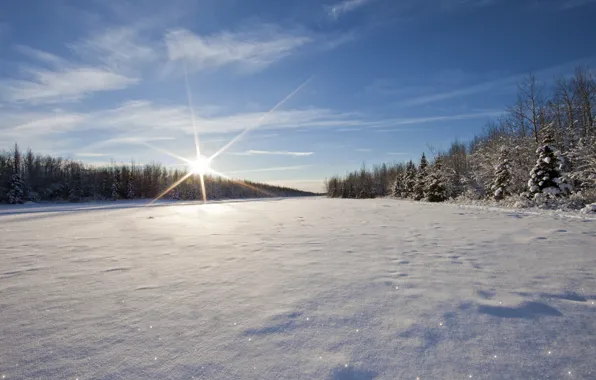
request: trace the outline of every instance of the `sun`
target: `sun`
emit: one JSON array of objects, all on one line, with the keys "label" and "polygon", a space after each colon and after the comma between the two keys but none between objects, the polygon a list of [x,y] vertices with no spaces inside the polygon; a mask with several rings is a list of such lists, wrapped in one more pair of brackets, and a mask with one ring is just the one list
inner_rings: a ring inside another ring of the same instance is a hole
[{"label": "sun", "polygon": [[189,169],[191,173],[196,174],[202,175],[210,173],[212,170],[210,166],[211,161],[210,159],[202,155],[197,157],[194,161],[190,161],[188,164]]}]

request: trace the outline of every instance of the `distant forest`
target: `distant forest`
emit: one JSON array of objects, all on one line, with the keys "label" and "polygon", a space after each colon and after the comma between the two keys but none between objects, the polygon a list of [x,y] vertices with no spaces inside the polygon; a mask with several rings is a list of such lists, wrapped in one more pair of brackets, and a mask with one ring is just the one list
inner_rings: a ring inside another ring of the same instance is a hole
[{"label": "distant forest", "polygon": [[469,142],[454,141],[447,150],[439,151],[431,147],[432,157],[428,158],[423,154],[418,164],[413,162],[380,165],[370,168],[365,167],[345,175],[332,177],[326,181],[327,196],[331,197],[354,198],[370,198],[386,196],[393,196],[397,198],[440,202],[452,199],[466,201],[488,200],[517,206],[555,206],[563,204],[572,208],[579,208],[596,201],[596,79],[593,70],[581,66],[570,76],[557,79],[554,86],[547,87],[532,75],[527,76],[518,86],[519,91],[516,99],[502,117],[489,123],[482,133]]},{"label": "distant forest", "polygon": [[[154,199],[187,174],[185,170],[171,169],[156,163],[139,166],[133,163],[100,167],[90,166],[78,161],[34,154],[30,149],[23,154],[16,143],[12,150],[0,152],[0,203],[17,203],[47,201],[66,201],[73,202],[99,200]],[[208,200],[271,197],[309,196],[314,194],[294,189],[247,181],[230,180],[208,175],[205,179],[205,187]],[[202,200],[202,193],[199,176],[193,175],[165,194],[163,199],[176,200]]]}]

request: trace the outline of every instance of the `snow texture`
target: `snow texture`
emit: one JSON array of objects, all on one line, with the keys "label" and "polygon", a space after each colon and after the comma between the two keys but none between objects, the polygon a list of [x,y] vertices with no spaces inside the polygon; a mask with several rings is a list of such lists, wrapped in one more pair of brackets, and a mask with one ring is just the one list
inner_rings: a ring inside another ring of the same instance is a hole
[{"label": "snow texture", "polygon": [[164,203],[148,208],[137,202],[46,206],[28,205],[0,207],[0,337],[0,376],[9,379],[324,379],[336,380],[403,379],[596,379],[596,254],[596,218],[586,215],[567,216],[381,199],[360,201],[314,198],[300,199],[202,204]]}]

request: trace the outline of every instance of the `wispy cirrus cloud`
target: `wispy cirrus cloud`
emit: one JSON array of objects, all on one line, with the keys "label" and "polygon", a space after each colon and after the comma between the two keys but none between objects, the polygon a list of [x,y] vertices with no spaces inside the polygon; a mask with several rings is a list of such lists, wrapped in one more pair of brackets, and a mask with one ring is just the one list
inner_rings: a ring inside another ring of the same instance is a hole
[{"label": "wispy cirrus cloud", "polygon": [[335,132],[343,133],[354,132],[358,132],[362,130],[361,128],[338,128],[340,129],[336,129]]},{"label": "wispy cirrus cloud", "polygon": [[160,52],[152,46],[150,42],[143,39],[142,34],[143,30],[132,27],[110,27],[94,33],[89,36],[69,45],[72,50],[82,58],[88,61],[97,62],[106,67],[114,71],[123,72],[137,71],[138,68],[148,63],[156,61],[160,58]]},{"label": "wispy cirrus cloud", "polygon": [[[528,76],[529,72],[503,76],[498,79],[493,79],[467,86],[463,86],[455,89],[444,91],[437,89],[431,92],[432,87],[426,86],[417,86],[411,90],[415,92],[422,88],[429,94],[411,97],[408,99],[397,102],[396,105],[404,107],[424,105],[450,99],[459,98],[491,91],[497,91],[511,93],[517,91],[517,85]],[[553,81],[557,77],[564,75],[570,75],[576,67],[588,64],[592,64],[596,61],[596,57],[592,56],[583,59],[567,62],[537,70],[533,73],[538,80],[545,83]],[[374,91],[382,88],[386,93],[391,94],[390,89],[394,86],[388,83],[384,87],[380,86],[381,80],[373,83],[368,89]],[[408,89],[406,88],[393,93],[406,96]],[[465,73],[456,73],[462,82],[466,77]]]},{"label": "wispy cirrus cloud", "polygon": [[10,102],[21,102],[35,104],[70,102],[79,100],[95,92],[125,89],[139,81],[134,78],[129,78],[119,74],[93,67],[77,67],[68,69],[56,70],[34,69],[27,69],[24,73],[28,79],[13,79],[0,81],[0,99]]},{"label": "wispy cirrus cloud", "polygon": [[30,136],[45,136],[53,134],[58,134],[74,130],[75,129],[86,122],[88,115],[81,113],[67,112],[60,110],[46,112],[39,111],[23,112],[13,112],[7,111],[3,113],[0,122],[0,131],[3,135],[16,138]]},{"label": "wispy cirrus cloud", "polygon": [[222,32],[205,36],[196,34],[186,29],[178,29],[167,32],[165,39],[169,61],[174,62],[185,62],[190,70],[198,71],[214,69],[226,66],[234,66],[243,71],[258,71],[279,61],[288,56],[302,46],[312,41],[312,37],[300,34],[289,34],[274,26],[265,26],[251,31],[239,32]]},{"label": "wispy cirrus cloud", "polygon": [[229,154],[234,155],[250,156],[255,155],[269,155],[288,156],[299,157],[310,156],[314,154],[314,152],[303,152],[281,151],[275,151],[255,150],[250,150],[243,152],[233,152]]},{"label": "wispy cirrus cloud", "polygon": [[345,0],[330,6],[326,7],[327,14],[333,19],[336,20],[342,16],[346,14],[356,10],[370,3],[375,0]]},{"label": "wispy cirrus cloud", "polygon": [[358,148],[354,150],[357,152],[372,152],[372,149],[364,148]]},{"label": "wispy cirrus cloud", "polygon": [[[99,131],[110,134],[111,138],[102,143],[102,148],[112,144],[133,144],[138,140],[163,139],[165,135],[171,138],[186,138],[193,135],[187,105],[162,105],[147,101],[124,102],[120,107],[89,112],[69,112],[62,110],[47,112],[27,112],[6,110],[0,120],[0,133],[22,142],[37,137],[61,134],[71,131]],[[374,119],[364,114],[338,112],[333,110],[321,108],[279,110],[262,120],[262,112],[241,113],[230,115],[215,115],[210,107],[202,108],[198,107],[194,110],[201,135],[221,135],[243,131],[247,125],[256,125],[258,130],[298,130],[307,128],[307,132],[313,129],[330,128],[337,130],[341,128],[352,128],[373,131],[381,131],[408,125],[413,130],[420,130],[420,125],[455,120],[480,119],[498,116],[503,112],[491,111],[427,117]],[[95,151],[94,147],[78,148],[82,151]],[[263,151],[253,151],[252,154],[268,154]],[[299,154],[308,152],[285,152],[285,154],[295,153]]]},{"label": "wispy cirrus cloud", "polygon": [[12,78],[0,80],[0,100],[34,105],[72,102],[80,100],[98,92],[122,90],[140,82],[141,67],[146,64],[158,60],[161,54],[141,37],[141,31],[132,27],[111,27],[91,32],[87,36],[66,45],[72,53],[68,58],[27,46],[18,45],[14,48],[29,60],[21,65],[20,75]]},{"label": "wispy cirrus cloud", "polygon": [[72,61],[48,52],[26,46],[16,45],[16,50],[36,63],[22,65],[19,77],[0,80],[0,100],[8,102],[32,104],[47,104],[77,101],[96,92],[119,90],[124,89],[139,82],[138,78],[125,75],[104,65],[96,65],[87,61]]},{"label": "wispy cirrus cloud", "polygon": [[[497,80],[482,83],[450,91],[430,94],[417,97],[399,102],[398,105],[407,107],[408,106],[417,106],[432,103],[439,101],[486,92],[498,86],[503,86],[503,80]],[[520,77],[516,79],[522,79]]]},{"label": "wispy cirrus cloud", "polygon": [[[295,129],[305,127],[330,127],[360,122],[352,118],[354,114],[336,112],[332,110],[318,108],[295,110],[279,110],[263,119],[263,112],[252,112],[229,115],[206,115],[200,107],[195,110],[197,124],[201,134],[221,134],[241,131],[245,129],[247,125],[254,125],[263,130],[272,130]],[[106,127],[134,133],[150,133],[154,131],[160,133],[166,131],[192,133],[192,127],[189,121],[189,113],[186,105],[165,106],[146,101],[133,101],[124,104],[117,108],[97,113],[93,116],[97,123]]]}]

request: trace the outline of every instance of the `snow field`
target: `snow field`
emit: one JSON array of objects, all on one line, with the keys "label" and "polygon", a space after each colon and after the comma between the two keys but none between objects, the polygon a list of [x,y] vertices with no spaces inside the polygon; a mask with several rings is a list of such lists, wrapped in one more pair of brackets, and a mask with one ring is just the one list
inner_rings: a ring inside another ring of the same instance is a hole
[{"label": "snow field", "polygon": [[388,200],[300,199],[228,203],[168,205],[146,208],[133,203],[112,206],[10,207],[0,209],[0,376],[10,379],[328,379],[336,380],[401,379],[596,379],[596,219],[558,216]]}]

